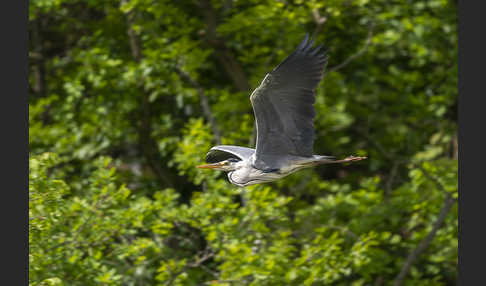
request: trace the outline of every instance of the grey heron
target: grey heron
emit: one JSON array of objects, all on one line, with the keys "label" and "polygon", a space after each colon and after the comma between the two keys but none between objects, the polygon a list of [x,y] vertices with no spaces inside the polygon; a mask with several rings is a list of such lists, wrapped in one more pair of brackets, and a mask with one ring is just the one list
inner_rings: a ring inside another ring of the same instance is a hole
[{"label": "grey heron", "polygon": [[250,98],[256,121],[257,133],[256,148],[227,145],[220,145],[211,148],[206,157],[206,164],[197,166],[199,168],[219,170],[228,172],[228,179],[232,184],[242,187],[255,184],[274,181],[302,169],[324,164],[353,162],[363,160],[367,157],[350,156],[340,161],[331,156],[313,155],[313,146],[315,137],[314,124],[315,111],[314,107],[315,97],[315,89],[321,80],[328,61],[327,51],[322,52],[322,44],[313,49],[313,42],[307,34],[296,50],[265,76],[261,83],[252,93]]}]

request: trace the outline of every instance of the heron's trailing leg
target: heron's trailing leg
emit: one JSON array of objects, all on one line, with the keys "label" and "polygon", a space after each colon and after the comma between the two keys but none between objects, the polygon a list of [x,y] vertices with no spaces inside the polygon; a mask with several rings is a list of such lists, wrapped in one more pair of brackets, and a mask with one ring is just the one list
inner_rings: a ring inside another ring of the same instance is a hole
[{"label": "heron's trailing leg", "polygon": [[343,163],[354,162],[362,160],[367,159],[367,157],[353,156],[349,156],[344,159],[340,160],[328,160],[321,163],[324,164],[339,163]]},{"label": "heron's trailing leg", "polygon": [[313,167],[319,165],[326,164],[343,163],[347,163],[360,161],[365,159],[368,157],[353,156],[349,156],[344,159],[340,160],[336,160],[334,157],[330,156],[320,156],[322,157],[306,162],[300,164],[306,167]]}]

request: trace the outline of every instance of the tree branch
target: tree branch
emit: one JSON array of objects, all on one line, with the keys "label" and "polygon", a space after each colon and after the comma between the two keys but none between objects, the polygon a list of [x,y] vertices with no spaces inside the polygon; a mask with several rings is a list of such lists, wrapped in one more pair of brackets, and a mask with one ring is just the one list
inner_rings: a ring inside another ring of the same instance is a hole
[{"label": "tree branch", "polygon": [[[214,256],[215,254],[208,246],[207,248],[201,251],[197,254],[196,253],[196,258],[193,258],[194,261],[187,262],[181,270],[176,272],[175,273],[171,271],[171,277],[167,283],[167,285],[172,285],[173,283],[180,274],[184,273],[187,269],[200,267],[203,263]],[[199,259],[197,259],[197,257],[202,254],[203,256]]]},{"label": "tree branch", "polygon": [[205,18],[207,28],[206,33],[206,42],[216,50],[216,56],[237,87],[240,92],[249,92],[251,88],[242,68],[230,49],[229,49],[224,41],[218,37],[216,30],[217,26],[217,16],[209,0],[201,0],[199,3]]},{"label": "tree branch", "polygon": [[385,202],[388,202],[389,200],[390,195],[392,191],[392,186],[398,171],[398,168],[401,162],[399,161],[395,161],[392,166],[390,173],[385,183],[384,190],[385,190],[384,197]]},{"label": "tree branch", "polygon": [[320,16],[318,9],[314,9],[312,12],[313,18],[316,24],[316,27],[312,35],[312,38],[315,39],[316,37],[322,30],[326,21],[327,21],[327,18],[323,16]]},{"label": "tree branch", "polygon": [[[149,94],[146,92],[142,92],[140,98],[140,103],[141,107],[139,117],[140,115],[140,126],[138,139],[141,152],[144,156],[150,168],[154,173],[160,182],[165,184],[170,187],[174,187],[174,179],[171,173],[164,170],[159,160],[160,156],[157,144],[151,135],[152,131],[151,122],[151,110],[149,100]],[[127,28],[127,34],[129,38],[132,55],[135,62],[139,63],[143,59],[142,46],[140,39],[133,28],[134,22],[135,21],[133,11],[131,11],[126,14]],[[143,90],[142,81],[140,79],[139,89]],[[121,5],[125,4],[127,0],[122,0]]]},{"label": "tree branch", "polygon": [[458,138],[457,133],[456,133],[453,138],[452,141],[452,149],[453,147],[452,154],[452,158],[456,160],[458,160]]},{"label": "tree branch", "polygon": [[344,67],[357,58],[363,55],[367,50],[372,41],[373,36],[373,32],[375,24],[374,22],[369,26],[368,31],[368,35],[364,45],[358,52],[352,55],[345,60],[341,63],[336,66],[330,68],[323,74],[325,75],[331,72],[334,72]]},{"label": "tree branch", "polygon": [[179,75],[182,78],[191,84],[197,91],[199,97],[202,110],[204,115],[210,126],[217,144],[221,144],[221,133],[217,123],[214,117],[207,97],[201,85],[188,74],[178,67],[176,67],[176,71]]},{"label": "tree branch", "polygon": [[414,165],[422,172],[425,177],[436,184],[439,189],[440,190],[445,193],[448,193],[444,186],[442,184],[437,178],[433,176],[419,164]]},{"label": "tree branch", "polygon": [[420,168],[426,177],[433,181],[437,186],[440,190],[446,193],[446,197],[437,219],[434,223],[432,229],[426,237],[419,244],[408,256],[405,263],[402,267],[401,271],[395,279],[394,286],[402,286],[409,271],[412,265],[422,252],[428,247],[438,231],[445,219],[448,213],[452,207],[455,201],[456,201],[450,193],[446,191],[443,185],[435,178],[422,168]]}]

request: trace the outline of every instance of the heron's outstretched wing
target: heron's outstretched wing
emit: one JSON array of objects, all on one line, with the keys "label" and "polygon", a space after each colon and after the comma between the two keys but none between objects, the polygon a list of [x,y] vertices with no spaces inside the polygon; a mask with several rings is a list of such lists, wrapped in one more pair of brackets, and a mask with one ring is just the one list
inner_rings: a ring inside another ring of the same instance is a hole
[{"label": "heron's outstretched wing", "polygon": [[250,97],[256,119],[257,127],[256,158],[255,164],[257,168],[277,168],[275,160],[286,155],[309,157],[313,155],[313,144],[315,135],[313,122],[315,114],[314,106],[315,98],[315,90],[322,77],[324,69],[327,63],[327,53],[321,51],[322,45],[312,49],[313,41],[308,42],[308,34],[301,43],[292,54],[291,54],[271,72],[265,76],[259,87],[254,91]]},{"label": "heron's outstretched wing", "polygon": [[206,163],[213,163],[220,162],[226,160],[230,158],[234,158],[240,160],[244,160],[252,156],[255,151],[255,149],[237,146],[227,145],[217,145],[219,146],[212,147],[209,151],[206,156]]}]

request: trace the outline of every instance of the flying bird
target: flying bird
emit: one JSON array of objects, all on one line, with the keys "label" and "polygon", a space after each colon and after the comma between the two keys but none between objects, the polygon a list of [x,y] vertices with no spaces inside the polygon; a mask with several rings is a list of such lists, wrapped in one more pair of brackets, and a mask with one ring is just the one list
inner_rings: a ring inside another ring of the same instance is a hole
[{"label": "flying bird", "polygon": [[197,166],[199,168],[219,170],[228,172],[228,179],[232,184],[242,187],[255,184],[275,181],[299,170],[322,164],[356,162],[367,158],[363,157],[350,156],[342,160],[337,160],[334,156],[313,155],[313,146],[315,138],[314,123],[315,111],[314,107],[315,97],[315,89],[323,77],[323,73],[328,61],[327,51],[322,51],[322,44],[314,48],[307,34],[295,51],[264,77],[259,86],[252,92],[250,99],[256,120],[257,132],[256,149],[229,145],[219,145],[211,148],[206,157],[206,164]]}]

